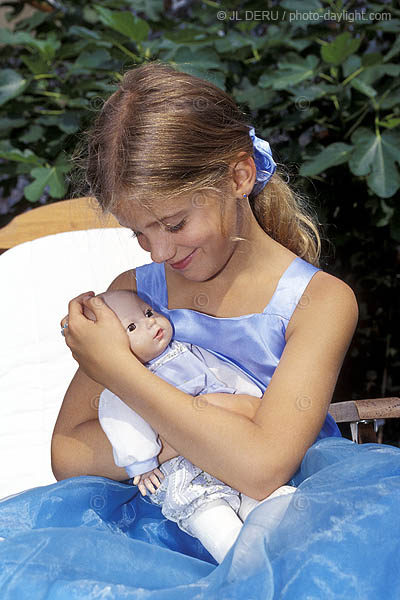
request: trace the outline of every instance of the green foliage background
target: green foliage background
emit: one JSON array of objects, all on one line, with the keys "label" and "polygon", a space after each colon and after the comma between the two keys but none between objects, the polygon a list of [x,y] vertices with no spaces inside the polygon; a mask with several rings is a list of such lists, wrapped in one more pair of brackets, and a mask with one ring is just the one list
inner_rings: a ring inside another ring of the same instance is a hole
[{"label": "green foliage background", "polygon": [[[79,138],[126,69],[148,60],[160,59],[209,80],[229,92],[250,117],[259,136],[268,139],[278,160],[289,167],[292,182],[311,197],[330,244],[325,244],[321,267],[351,284],[360,305],[360,321],[335,392],[334,400],[399,395],[399,350],[395,332],[399,322],[398,267],[400,260],[400,213],[398,204],[400,147],[400,65],[400,11],[387,2],[376,3],[309,0],[276,2],[224,1],[101,0],[85,4],[77,0],[35,2],[34,15],[17,23],[13,30],[0,29],[1,58],[0,63],[0,193],[8,202],[6,211],[3,199],[0,227],[15,215],[37,205],[73,195],[70,159]],[[385,441],[398,444],[399,426],[388,422],[385,426]],[[9,20],[14,23],[25,3],[18,0],[9,0]]]}]

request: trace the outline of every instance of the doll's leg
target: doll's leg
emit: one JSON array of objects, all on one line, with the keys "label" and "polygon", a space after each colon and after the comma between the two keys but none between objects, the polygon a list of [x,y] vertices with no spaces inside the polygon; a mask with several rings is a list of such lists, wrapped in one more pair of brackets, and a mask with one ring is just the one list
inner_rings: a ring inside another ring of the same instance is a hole
[{"label": "doll's leg", "polygon": [[124,467],[130,477],[152,470],[158,466],[158,461],[157,457],[161,449],[161,444],[155,431],[144,419],[109,390],[105,389],[100,396],[99,405],[99,421],[113,448],[114,461],[119,467]]},{"label": "doll's leg", "polygon": [[200,507],[189,517],[182,523],[187,531],[192,535],[198,539],[219,564],[221,563],[228,552],[235,542],[241,530],[243,523],[228,503],[221,499],[206,504]]},{"label": "doll's leg", "polygon": [[[280,487],[263,500],[259,501],[247,496],[244,494],[240,494],[241,504],[238,513],[241,519],[244,521],[252,510],[257,506],[279,496],[289,495],[294,493],[297,488],[289,485],[285,485]],[[278,524],[282,519],[287,507],[287,503],[283,503],[278,507],[275,503],[273,512],[274,514],[274,521]],[[272,505],[271,510],[272,512]]]}]

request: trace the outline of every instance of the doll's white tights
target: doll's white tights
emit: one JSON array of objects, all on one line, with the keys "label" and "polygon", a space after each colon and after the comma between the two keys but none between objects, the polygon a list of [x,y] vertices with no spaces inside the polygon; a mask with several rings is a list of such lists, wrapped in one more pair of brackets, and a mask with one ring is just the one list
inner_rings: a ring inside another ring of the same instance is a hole
[{"label": "doll's white tights", "polygon": [[[243,521],[256,506],[278,496],[291,495],[297,488],[290,486],[281,486],[264,500],[259,501],[241,494],[241,505],[238,516],[228,503],[221,499],[207,504],[201,507],[185,521],[186,527],[203,545],[218,563],[222,562],[228,552],[235,542],[243,525]],[[288,502],[278,505],[274,504],[269,515],[270,526],[276,527],[282,519],[288,506]]]},{"label": "doll's white tights", "polygon": [[195,513],[185,520],[185,525],[192,535],[198,539],[219,564],[221,563],[225,556],[236,540],[242,527],[243,523],[228,503],[221,499],[206,504],[198,509]]},{"label": "doll's white tights", "polygon": [[[243,522],[253,509],[257,506],[279,496],[283,496],[294,493],[297,488],[289,485],[285,485],[280,487],[263,500],[259,501],[247,496],[244,494],[240,494],[241,500],[241,505],[238,513]],[[271,517],[273,515],[273,521],[278,525],[287,509],[288,503],[280,503],[278,506],[275,502],[273,512],[271,507]]]}]

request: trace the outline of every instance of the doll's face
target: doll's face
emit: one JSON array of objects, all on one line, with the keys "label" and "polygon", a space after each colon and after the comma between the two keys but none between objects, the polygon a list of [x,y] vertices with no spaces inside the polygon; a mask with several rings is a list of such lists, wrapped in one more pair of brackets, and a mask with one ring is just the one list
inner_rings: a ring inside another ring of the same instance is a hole
[{"label": "doll's face", "polygon": [[[99,295],[106,303],[118,316],[129,338],[131,350],[142,363],[145,363],[161,354],[166,348],[170,342],[172,337],[172,326],[167,318],[153,311],[152,307],[141,299],[133,292],[126,290],[110,290]],[[91,317],[85,311],[86,316]]]}]

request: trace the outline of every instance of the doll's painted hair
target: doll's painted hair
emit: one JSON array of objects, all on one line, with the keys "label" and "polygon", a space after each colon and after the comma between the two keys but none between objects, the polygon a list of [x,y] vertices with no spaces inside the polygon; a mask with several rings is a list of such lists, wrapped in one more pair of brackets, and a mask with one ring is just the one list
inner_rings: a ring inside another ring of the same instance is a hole
[{"label": "doll's painted hair", "polygon": [[[141,65],[125,73],[116,92],[106,101],[89,134],[86,175],[91,195],[95,197],[104,213],[112,212],[121,198],[150,203],[167,198],[172,199],[182,194],[199,194],[212,191],[218,193],[223,205],[229,180],[229,165],[237,159],[240,152],[245,152],[240,161],[253,154],[253,147],[249,132],[250,123],[229,95],[209,81],[178,71],[170,65],[156,60]],[[292,190],[279,173],[275,173],[259,195],[249,194],[249,201],[255,217],[266,233],[299,256],[318,267],[321,245],[317,218],[303,197]],[[196,201],[201,203],[201,194]]]}]

